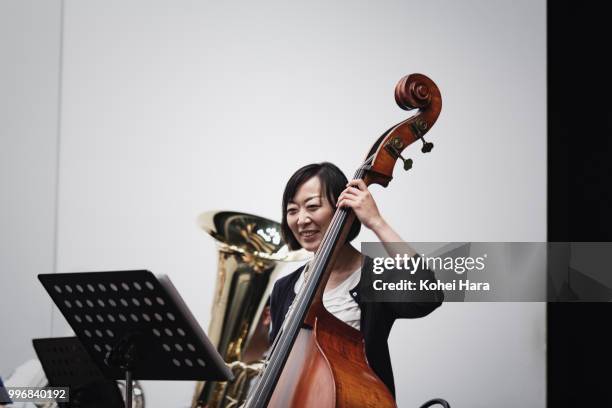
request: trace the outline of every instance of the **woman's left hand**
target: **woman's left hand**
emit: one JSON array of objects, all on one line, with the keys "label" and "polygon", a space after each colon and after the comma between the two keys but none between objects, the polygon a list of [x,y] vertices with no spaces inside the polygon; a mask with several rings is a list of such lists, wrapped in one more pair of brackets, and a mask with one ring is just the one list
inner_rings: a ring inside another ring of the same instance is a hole
[{"label": "woman's left hand", "polygon": [[363,225],[372,230],[373,230],[385,223],[371,194],[368,189],[364,181],[359,179],[354,179],[349,182],[346,189],[339,196],[337,204],[338,207],[347,207],[353,209],[356,215]]}]

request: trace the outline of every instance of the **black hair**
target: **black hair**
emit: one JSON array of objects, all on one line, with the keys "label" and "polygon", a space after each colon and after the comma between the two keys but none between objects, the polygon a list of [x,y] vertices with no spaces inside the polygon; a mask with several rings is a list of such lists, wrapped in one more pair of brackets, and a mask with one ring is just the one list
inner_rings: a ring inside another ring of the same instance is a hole
[{"label": "black hair", "polygon": [[[341,170],[333,164],[328,162],[324,162],[306,165],[299,169],[292,175],[287,183],[283,194],[282,203],[282,210],[281,233],[283,239],[287,244],[290,250],[296,250],[302,247],[294,236],[287,223],[287,206],[293,198],[300,186],[313,177],[318,177],[321,183],[322,189],[329,203],[334,207],[340,194],[346,187],[348,180]],[[360,233],[361,223],[356,217],[347,236],[347,242],[351,241]]]}]

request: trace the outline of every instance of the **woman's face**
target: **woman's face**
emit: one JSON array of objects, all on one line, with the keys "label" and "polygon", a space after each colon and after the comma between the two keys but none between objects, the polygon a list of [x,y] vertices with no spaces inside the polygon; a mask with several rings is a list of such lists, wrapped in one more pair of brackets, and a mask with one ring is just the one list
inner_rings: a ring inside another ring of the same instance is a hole
[{"label": "woman's face", "polygon": [[303,183],[298,189],[293,199],[289,201],[286,210],[287,214],[286,216],[288,225],[294,236],[304,249],[313,252],[317,250],[334,214],[334,209],[329,202],[322,190],[320,179],[315,176]]}]

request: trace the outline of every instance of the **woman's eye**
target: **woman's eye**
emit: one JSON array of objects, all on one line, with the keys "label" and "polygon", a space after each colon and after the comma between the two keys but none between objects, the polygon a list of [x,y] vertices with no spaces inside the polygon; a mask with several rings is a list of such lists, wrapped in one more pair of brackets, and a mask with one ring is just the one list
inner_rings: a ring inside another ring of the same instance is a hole
[{"label": "woman's eye", "polygon": [[308,210],[313,211],[321,207],[318,205],[311,205],[307,207]]},{"label": "woman's eye", "polygon": [[293,208],[291,209],[287,209],[287,213],[288,215],[292,215],[296,213],[297,211],[297,210]]}]

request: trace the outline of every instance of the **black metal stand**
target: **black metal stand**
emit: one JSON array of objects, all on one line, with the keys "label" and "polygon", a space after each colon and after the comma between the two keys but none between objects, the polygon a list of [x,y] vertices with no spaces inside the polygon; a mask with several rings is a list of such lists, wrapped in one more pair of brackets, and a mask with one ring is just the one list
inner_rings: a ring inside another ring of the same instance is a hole
[{"label": "black metal stand", "polygon": [[12,402],[4,386],[1,377],[0,379],[0,406],[4,406],[4,404],[11,404]]},{"label": "black metal stand", "polygon": [[69,403],[59,402],[60,407],[69,406],[83,408],[123,408],[124,405],[116,382],[106,378],[84,348],[77,337],[63,337],[59,338],[53,338],[33,339],[32,342],[38,358],[42,366],[50,386],[63,387],[70,387]]},{"label": "black metal stand", "polygon": [[129,369],[125,371],[126,377],[126,385],[125,394],[126,408],[132,408],[133,392],[133,386],[132,373]]},{"label": "black metal stand", "polygon": [[450,408],[450,404],[445,400],[443,399],[437,398],[428,401],[424,404],[419,407],[422,408],[428,408],[434,405],[438,404],[442,406],[444,408]]},{"label": "black metal stand", "polygon": [[126,407],[132,408],[132,380],[188,380],[223,381],[233,379],[233,375],[192,315],[175,288],[166,276],[157,277],[147,270],[128,271],[40,274],[39,279],[74,331],[84,347],[107,379],[126,379]]},{"label": "black metal stand", "polygon": [[137,359],[137,344],[140,337],[137,333],[129,333],[124,337],[106,354],[105,363],[110,367],[119,367],[125,374],[125,396],[126,408],[131,408],[133,399],[133,372]]}]

